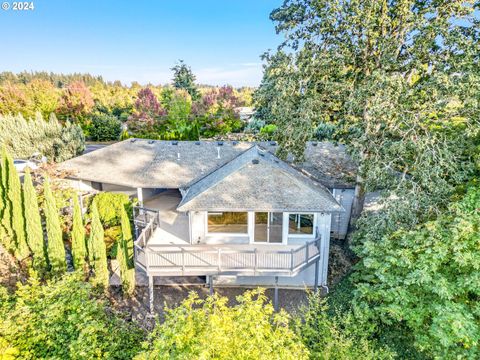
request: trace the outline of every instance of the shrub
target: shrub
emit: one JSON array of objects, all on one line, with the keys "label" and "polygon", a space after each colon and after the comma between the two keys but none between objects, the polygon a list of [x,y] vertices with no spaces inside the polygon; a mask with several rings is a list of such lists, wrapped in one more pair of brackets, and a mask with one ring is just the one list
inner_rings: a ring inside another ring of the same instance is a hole
[{"label": "shrub", "polygon": [[143,335],[139,328],[121,318],[118,313],[108,308],[106,300],[101,293],[94,292],[91,285],[82,281],[83,273],[77,272],[43,285],[35,278],[31,278],[27,284],[19,286],[14,296],[10,296],[0,287],[0,358],[12,354],[21,359],[131,359],[138,351]]},{"label": "shrub", "polygon": [[103,141],[118,140],[122,132],[122,125],[120,121],[116,116],[111,115],[103,113],[97,113],[93,118],[89,130],[90,135],[92,140],[97,141]]},{"label": "shrub", "polygon": [[118,226],[121,222],[121,213],[122,209],[127,209],[128,214],[130,215],[131,209],[131,202],[128,195],[119,193],[114,193],[105,192],[98,194],[94,197],[93,201],[96,205],[99,213],[102,224],[106,227]]},{"label": "shrub", "polygon": [[137,359],[283,359],[293,359],[300,360],[308,358],[308,352],[297,335],[287,326],[291,318],[283,311],[275,313],[272,304],[268,302],[263,290],[259,289],[252,291],[247,291],[241,296],[237,297],[238,305],[231,307],[227,307],[227,298],[216,295],[201,301],[194,292],[176,308],[166,310],[164,324],[158,324],[149,337],[149,343],[145,344],[147,350],[139,355]]},{"label": "shrub", "polygon": [[328,311],[326,300],[321,298],[320,293],[309,294],[308,306],[303,310],[302,319],[297,321],[298,330],[306,347],[310,350],[311,357],[315,359],[350,360],[362,359],[366,360],[393,359],[393,353],[386,349],[379,347],[377,343],[367,337],[370,332],[349,313],[339,314],[334,315]]},{"label": "shrub", "polygon": [[270,139],[272,139],[273,134],[276,132],[277,128],[277,126],[273,124],[267,124],[260,129],[260,135],[261,137],[269,140]]},{"label": "shrub", "polygon": [[58,122],[55,116],[50,116],[49,120],[45,121],[39,112],[35,118],[27,120],[21,115],[14,116],[10,115],[0,115],[0,144],[3,144],[8,152],[15,158],[30,158],[36,151],[46,156],[51,161],[63,161],[76,156],[82,153],[84,149],[85,141],[81,128],[68,122],[63,126]]},{"label": "shrub", "polygon": [[480,187],[471,187],[462,200],[452,205],[450,209],[435,220],[424,224],[415,229],[398,231],[390,236],[386,236],[379,242],[367,241],[357,250],[362,259],[355,274],[356,288],[356,303],[366,318],[383,326],[403,327],[413,336],[415,347],[428,357],[449,359],[458,358],[480,358],[480,315],[478,305],[480,301],[479,275],[480,243]]}]

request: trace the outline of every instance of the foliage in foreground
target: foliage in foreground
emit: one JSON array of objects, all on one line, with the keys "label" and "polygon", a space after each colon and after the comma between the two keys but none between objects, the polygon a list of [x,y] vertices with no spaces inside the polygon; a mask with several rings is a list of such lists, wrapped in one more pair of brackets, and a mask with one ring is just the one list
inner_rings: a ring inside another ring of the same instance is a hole
[{"label": "foliage in foreground", "polygon": [[308,352],[297,335],[289,327],[290,317],[283,311],[275,313],[272,304],[268,301],[262,289],[247,292],[237,298],[238,304],[232,307],[227,307],[227,298],[215,295],[204,300],[199,299],[194,292],[177,308],[166,310],[165,322],[156,326],[149,338],[149,343],[145,344],[147,348],[137,359],[290,359],[307,359]]},{"label": "foliage in foreground", "polygon": [[353,315],[348,313],[342,314],[333,314],[328,311],[328,307],[325,299],[318,293],[310,293],[308,305],[303,311],[302,322],[297,325],[303,341],[310,351],[311,358],[316,359],[342,360],[357,359],[370,360],[393,359],[395,355],[388,350],[382,348],[374,341],[368,338],[369,333],[365,327],[355,319]]},{"label": "foliage in foreground", "polygon": [[429,357],[446,358],[480,358],[480,189],[478,185],[471,188],[462,200],[452,204],[449,210],[434,221],[429,222],[413,230],[400,230],[378,242],[368,241],[356,249],[362,259],[354,278],[357,288],[355,302],[361,307],[362,313],[370,322],[386,326],[404,326],[407,332],[413,334],[415,347]]},{"label": "foliage in foreground", "polygon": [[82,273],[64,275],[60,280],[43,285],[35,278],[31,278],[28,284],[19,286],[14,296],[7,295],[5,289],[0,288],[0,358],[9,354],[18,354],[18,358],[27,359],[51,358],[60,359],[131,359],[139,350],[139,346],[144,334],[134,325],[125,321],[116,313],[107,307],[107,303],[99,294],[95,293],[90,284],[82,281]]}]

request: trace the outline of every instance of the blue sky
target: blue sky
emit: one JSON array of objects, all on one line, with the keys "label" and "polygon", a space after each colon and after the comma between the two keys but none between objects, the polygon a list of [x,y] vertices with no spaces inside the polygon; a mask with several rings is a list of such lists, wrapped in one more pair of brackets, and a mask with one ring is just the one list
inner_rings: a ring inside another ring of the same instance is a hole
[{"label": "blue sky", "polygon": [[81,0],[76,1],[34,0],[35,9],[31,11],[0,10],[0,71],[42,70],[67,73],[76,72],[87,72],[102,76],[107,80],[120,80],[127,84],[131,82],[162,84],[171,80],[171,68],[178,59],[182,59],[192,67],[198,82],[216,85],[229,84],[236,86],[255,86],[259,84],[262,73],[260,56],[264,51],[275,48],[282,40],[281,36],[275,34],[274,25],[269,19],[270,12],[281,4],[283,0],[169,0],[145,1]]}]

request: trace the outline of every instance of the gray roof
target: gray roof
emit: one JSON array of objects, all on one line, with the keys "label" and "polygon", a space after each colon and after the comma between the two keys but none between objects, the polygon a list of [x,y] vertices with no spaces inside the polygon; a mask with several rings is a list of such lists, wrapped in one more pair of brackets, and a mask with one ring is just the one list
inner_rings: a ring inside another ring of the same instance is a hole
[{"label": "gray roof", "polygon": [[[305,159],[302,163],[294,165],[303,172],[329,188],[354,188],[357,166],[353,160],[347,154],[344,145],[338,145],[328,142],[317,142],[311,141],[306,144],[304,155]],[[278,148],[277,142],[261,142],[260,145],[275,154]],[[288,159],[290,163],[294,160],[291,155]]]},{"label": "gray roof", "polygon": [[230,143],[219,146],[217,142],[171,141],[152,141],[137,139],[130,139],[110,145],[59,164],[59,169],[70,172],[70,177],[85,180],[126,186],[130,187],[175,189],[183,187],[223,165],[254,145],[250,143]]},{"label": "gray roof", "polygon": [[334,212],[343,211],[343,209],[324,186],[314,181],[264,149],[255,145],[225,165],[183,190],[183,199],[178,207],[178,211],[200,211],[204,210],[215,211],[265,211],[326,212]]},{"label": "gray roof", "polygon": [[[215,141],[152,141],[140,139],[130,139],[110,145],[59,164],[59,169],[68,172],[70,177],[85,180],[133,187],[150,188],[168,188],[173,189],[184,188],[223,166],[253,146],[257,143],[230,141],[219,142]],[[347,155],[342,147],[325,142],[311,142],[306,145],[305,155],[306,161],[298,166],[299,170],[318,182],[329,188],[338,188],[353,187],[356,168],[354,163]],[[259,145],[272,153],[276,153],[277,147],[275,142],[260,142]]]}]

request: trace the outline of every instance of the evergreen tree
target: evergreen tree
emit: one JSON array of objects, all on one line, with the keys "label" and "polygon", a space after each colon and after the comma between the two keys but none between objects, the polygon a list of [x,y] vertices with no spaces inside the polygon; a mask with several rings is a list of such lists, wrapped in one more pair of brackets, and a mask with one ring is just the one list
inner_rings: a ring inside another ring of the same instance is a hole
[{"label": "evergreen tree", "polygon": [[181,59],[178,64],[171,69],[174,73],[173,86],[178,89],[183,89],[187,91],[190,95],[193,101],[199,99],[199,93],[195,83],[196,78],[191,69],[191,68],[184,63]]},{"label": "evergreen tree", "polygon": [[24,194],[24,211],[26,235],[28,243],[33,255],[33,265],[34,269],[42,273],[47,269],[46,251],[44,237],[36,192],[32,182],[32,178],[29,169],[25,172],[23,188]]},{"label": "evergreen tree", "polygon": [[95,275],[93,283],[97,285],[101,285],[106,288],[108,288],[109,282],[109,274],[107,264],[106,247],[104,239],[104,231],[95,202],[92,202],[92,216],[89,242],[91,251],[89,257],[94,269]]},{"label": "evergreen tree", "polygon": [[7,153],[6,160],[6,167],[8,170],[8,187],[7,192],[11,207],[11,222],[15,247],[15,251],[14,252],[17,259],[22,260],[26,259],[30,254],[26,239],[25,226],[25,220],[23,212],[23,197],[20,179],[12,158]]},{"label": "evergreen tree", "polygon": [[48,252],[48,259],[51,271],[55,274],[63,273],[66,269],[66,255],[62,235],[62,231],[58,211],[51,188],[49,179],[45,177],[44,186],[44,210],[46,223],[48,242],[47,248]]},{"label": "evergreen tree", "polygon": [[121,222],[122,236],[117,245],[117,258],[120,268],[120,274],[122,282],[123,291],[128,294],[132,294],[135,289],[135,271],[133,259],[133,240],[129,217],[125,209],[121,208]]},{"label": "evergreen tree", "polygon": [[11,202],[8,193],[9,184],[8,183],[8,169],[7,152],[4,146],[2,150],[1,165],[2,170],[1,175],[2,199],[2,206],[0,214],[1,225],[2,231],[1,233],[2,237],[2,243],[8,251],[14,251],[13,234],[12,225]]},{"label": "evergreen tree", "polygon": [[73,221],[71,239],[72,237],[72,253],[74,265],[75,269],[83,268],[87,254],[87,253],[84,224],[83,223],[81,210],[77,194],[73,198]]}]

